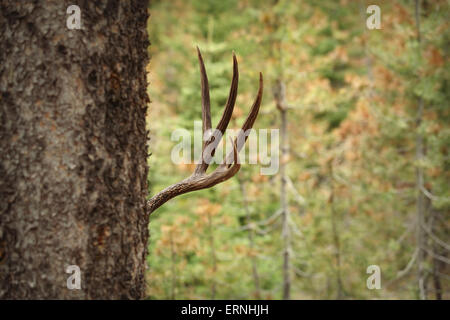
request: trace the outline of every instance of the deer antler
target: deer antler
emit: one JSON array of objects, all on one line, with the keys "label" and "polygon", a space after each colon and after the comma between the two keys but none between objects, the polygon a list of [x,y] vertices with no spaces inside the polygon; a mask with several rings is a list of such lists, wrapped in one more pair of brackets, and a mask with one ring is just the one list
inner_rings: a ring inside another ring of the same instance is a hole
[{"label": "deer antler", "polygon": [[[202,145],[202,159],[191,176],[177,183],[166,188],[151,198],[147,203],[149,215],[167,201],[179,195],[193,191],[209,188],[232,177],[239,171],[240,167],[238,159],[238,153],[245,143],[248,136],[244,133],[252,127],[258,114],[262,98],[263,86],[263,79],[260,72],[259,88],[258,93],[248,116],[242,128],[233,144],[233,151],[229,153],[225,159],[224,163],[220,164],[212,173],[208,174],[206,172],[210,162],[219,143],[230,121],[236,100],[238,85],[238,65],[235,54],[233,52],[233,74],[230,91],[223,115],[216,128],[216,133],[220,133],[217,140],[214,135],[204,141]],[[210,101],[208,80],[202,56],[197,46],[198,57],[200,66],[202,99],[202,125],[203,134],[211,132],[211,124]],[[208,147],[212,142],[212,146]]]}]

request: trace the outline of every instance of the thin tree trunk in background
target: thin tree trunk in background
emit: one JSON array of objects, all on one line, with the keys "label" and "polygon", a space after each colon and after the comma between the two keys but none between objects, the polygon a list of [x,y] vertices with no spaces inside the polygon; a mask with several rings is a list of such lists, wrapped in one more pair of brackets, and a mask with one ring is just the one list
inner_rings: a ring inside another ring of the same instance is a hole
[{"label": "thin tree trunk in background", "polygon": [[[0,266],[0,299],[141,299],[145,293],[145,270],[148,234],[148,217],[146,213],[147,171],[146,129],[145,118],[148,98],[145,68],[148,62],[147,1],[75,1],[81,10],[81,30],[70,30],[66,27],[67,9],[72,1],[4,1],[0,4],[0,236],[5,256]],[[78,265],[81,272],[81,290],[67,289],[68,265]]]},{"label": "thin tree trunk in background", "polygon": [[[260,291],[259,276],[257,266],[257,260],[255,256],[251,256],[252,273],[255,287],[255,294],[257,299],[261,299]],[[250,212],[249,208],[247,195],[244,182],[238,175],[238,180],[240,187],[243,200],[244,209],[246,214],[246,224],[250,226],[251,222]],[[250,227],[248,231],[248,236],[251,250],[253,250],[255,246],[254,239],[254,229]]]},{"label": "thin tree trunk in background", "polygon": [[[440,267],[443,263],[438,259],[437,258],[433,258],[433,283],[435,292],[435,296],[436,300],[442,300],[443,289],[442,288],[440,277],[439,273]],[[435,251],[438,255],[439,253],[440,252],[435,250],[439,248],[436,244],[434,247],[434,253]]]},{"label": "thin tree trunk in background", "polygon": [[171,260],[171,272],[172,276],[171,281],[171,299],[174,300],[176,299],[176,256],[174,244],[173,235],[173,231],[171,231],[170,234],[170,240]]},{"label": "thin tree trunk in background", "polygon": [[287,108],[285,96],[285,86],[282,80],[277,80],[274,89],[274,95],[276,106],[280,113],[281,120],[280,131],[281,129],[280,140],[281,155],[280,168],[280,177],[281,181],[280,186],[280,199],[282,214],[282,228],[283,250],[283,299],[288,300],[290,299],[291,278],[290,275],[290,258],[291,244],[289,222],[289,212],[287,192],[286,162],[288,158],[289,152],[287,132]]},{"label": "thin tree trunk in background", "polygon": [[209,239],[211,254],[212,268],[213,274],[211,290],[211,299],[215,300],[216,292],[216,283],[215,279],[217,268],[217,262],[215,250],[214,239],[213,228],[212,221],[212,217],[209,211],[208,214],[208,229]]},{"label": "thin tree trunk in background", "polygon": [[280,168],[280,204],[282,212],[282,230],[283,252],[283,299],[288,300],[290,299],[291,284],[290,265],[291,244],[289,220],[289,213],[287,193],[286,163],[289,153],[289,148],[287,134],[287,106],[285,94],[285,85],[283,81],[283,75],[284,71],[283,64],[283,53],[280,39],[277,35],[283,25],[283,21],[281,21],[278,11],[275,7],[279,4],[279,0],[274,0],[272,4],[272,10],[274,17],[273,21],[269,20],[268,25],[273,31],[271,34],[272,39],[268,42],[270,46],[268,49],[272,58],[277,61],[277,78],[274,83],[273,94],[276,106],[280,114],[281,121],[280,128],[281,133],[280,138],[280,151],[281,155]]},{"label": "thin tree trunk in background", "polygon": [[284,246],[283,259],[283,299],[288,300],[290,299],[291,278],[290,277],[290,241],[289,218],[289,212],[287,196],[286,184],[287,184],[285,163],[283,163],[287,158],[288,153],[287,148],[287,128],[286,109],[281,112],[281,134],[282,156],[282,161],[280,166],[281,180],[280,196],[282,211],[283,209],[282,218],[282,233]]},{"label": "thin tree trunk in background", "polygon": [[[435,294],[436,300],[442,300],[443,291],[440,278],[440,270],[444,263],[437,258],[439,256],[445,256],[445,252],[441,249],[439,244],[434,240],[431,249],[435,254],[432,259],[432,277]],[[431,212],[430,216],[428,229],[433,233],[435,232],[436,221],[436,217],[439,213],[430,207]],[[431,199],[430,204],[431,206]]]},{"label": "thin tree trunk in background", "polygon": [[[416,162],[417,160],[416,169],[416,182],[417,196],[416,205],[417,219],[416,240],[416,244],[419,251],[417,259],[418,267],[418,271],[417,278],[418,282],[420,299],[424,300],[426,299],[425,270],[424,264],[425,260],[425,253],[424,248],[426,244],[426,235],[423,227],[425,224],[425,196],[422,191],[424,187],[424,175],[422,166],[422,162],[424,157],[424,138],[420,130],[420,126],[422,122],[424,103],[422,97],[419,97],[416,121]],[[421,46],[420,13],[420,0],[415,0],[415,15],[417,38],[419,45],[418,49],[420,54]]]},{"label": "thin tree trunk in background", "polygon": [[336,268],[335,266],[336,277],[337,295],[337,299],[343,299],[344,295],[342,280],[341,275],[341,257],[340,242],[339,231],[337,225],[337,214],[335,206],[335,193],[333,173],[333,164],[331,160],[329,164],[330,180],[330,187],[331,191],[330,198],[330,206],[331,218],[332,230],[333,242],[335,250]]}]

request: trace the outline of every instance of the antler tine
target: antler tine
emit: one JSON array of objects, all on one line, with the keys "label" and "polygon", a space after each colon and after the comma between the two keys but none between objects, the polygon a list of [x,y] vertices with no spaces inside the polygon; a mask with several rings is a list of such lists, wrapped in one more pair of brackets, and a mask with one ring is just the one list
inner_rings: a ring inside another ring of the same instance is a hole
[{"label": "antler tine", "polygon": [[225,131],[230,121],[234,108],[237,95],[238,87],[238,81],[239,77],[238,66],[237,60],[234,51],[233,54],[233,75],[229,95],[223,115],[216,128],[218,130],[223,134]]},{"label": "antler tine", "polygon": [[257,117],[261,103],[262,99],[263,89],[263,77],[261,71],[259,74],[259,89],[257,95],[253,104],[249,115],[243,125],[242,130],[245,131],[252,128],[255,121]]},{"label": "antler tine", "polygon": [[[211,119],[210,104],[209,85],[206,70],[202,56],[200,50],[197,45],[197,51],[200,69],[201,81],[202,110],[202,140],[206,132],[211,129]],[[203,153],[207,145],[211,140],[207,141],[203,141],[202,146],[202,152],[200,162],[197,166],[195,170],[195,174],[200,174],[205,173],[208,166],[203,157]]]},{"label": "antler tine", "polygon": [[202,106],[202,115],[203,135],[207,130],[211,129],[211,122],[210,103],[209,86],[208,79],[206,71],[201,53],[197,46],[197,50],[200,68],[201,78],[201,84]]},{"label": "antler tine", "polygon": [[[259,84],[259,89],[256,97],[249,114],[242,127],[238,135],[237,140],[237,149],[239,153],[246,141],[248,137],[245,133],[247,130],[252,128],[259,112],[260,107],[262,99],[263,89],[263,77],[260,71]],[[227,156],[225,163],[230,164],[232,160],[232,153],[230,152]]]},{"label": "antler tine", "polygon": [[[231,119],[235,104],[237,95],[238,87],[239,74],[238,69],[238,65],[235,53],[233,51],[233,74],[229,94],[223,115],[216,128],[223,135]],[[203,157],[203,153],[205,149],[213,141],[212,138],[203,143],[201,163],[197,167],[195,171],[196,174],[200,174],[206,172],[209,165]],[[220,140],[218,141],[214,141],[215,145],[211,153],[211,157],[215,155],[216,148]],[[199,54],[200,64],[202,65],[201,70],[205,70],[203,62],[199,49],[197,48]],[[208,93],[208,102],[209,100],[209,91]],[[206,76],[206,70],[205,72],[205,78]],[[201,91],[203,92],[203,86]],[[207,77],[206,82],[207,84]]]}]

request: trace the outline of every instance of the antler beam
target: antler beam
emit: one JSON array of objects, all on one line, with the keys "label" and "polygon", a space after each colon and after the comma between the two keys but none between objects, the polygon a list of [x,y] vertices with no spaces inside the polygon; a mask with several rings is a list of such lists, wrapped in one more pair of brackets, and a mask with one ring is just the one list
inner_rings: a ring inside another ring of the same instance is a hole
[{"label": "antler beam", "polygon": [[[239,76],[237,59],[233,52],[233,73],[229,95],[222,117],[216,128],[220,133],[220,138],[216,140],[214,135],[203,141],[201,162],[197,165],[193,174],[189,177],[177,183],[166,188],[151,198],[147,203],[147,208],[149,215],[167,201],[179,195],[193,191],[209,188],[215,185],[231,178],[239,171],[240,167],[238,159],[238,153],[245,143],[248,136],[244,133],[252,128],[258,114],[262,98],[263,88],[263,78],[260,72],[259,89],[256,98],[252,106],[249,114],[242,128],[233,144],[233,151],[227,155],[224,162],[215,169],[212,173],[208,174],[206,172],[216,149],[230,121],[236,100],[238,87],[238,82]],[[208,79],[202,56],[200,50],[197,48],[198,57],[200,66],[202,101],[202,124],[203,136],[211,130],[210,100]],[[207,147],[213,142],[212,149]]]}]

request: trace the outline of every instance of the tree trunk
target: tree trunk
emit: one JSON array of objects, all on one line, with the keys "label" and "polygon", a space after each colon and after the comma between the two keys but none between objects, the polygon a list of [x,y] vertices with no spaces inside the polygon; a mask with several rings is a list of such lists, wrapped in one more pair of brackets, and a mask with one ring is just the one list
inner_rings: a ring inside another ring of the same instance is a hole
[{"label": "tree trunk", "polygon": [[[426,243],[426,235],[423,228],[426,222],[425,211],[425,196],[422,191],[425,183],[424,178],[423,164],[421,163],[425,155],[424,152],[424,137],[420,130],[420,126],[422,122],[424,107],[424,102],[421,96],[419,97],[417,114],[416,119],[416,162],[417,160],[416,169],[416,189],[417,194],[416,207],[417,222],[416,231],[416,245],[419,251],[417,261],[418,265],[417,274],[417,278],[419,290],[419,296],[421,300],[427,300],[426,283],[426,272],[425,268],[426,252],[424,251]],[[420,12],[420,0],[415,0],[415,13],[417,40],[419,45],[418,47],[419,53],[421,48]]]},{"label": "tree trunk", "polygon": [[[145,122],[147,95],[146,73],[148,38],[146,30],[147,1],[76,1],[81,10],[81,29],[69,30],[66,24],[69,1],[1,1],[0,6],[0,257],[0,299],[130,299],[142,298],[145,292],[144,274],[148,235],[148,218],[145,208],[147,189],[146,141],[147,137]],[[67,280],[71,275],[65,271],[68,265],[78,265],[81,272],[81,289],[68,289]]]},{"label": "tree trunk", "polygon": [[[250,255],[252,271],[253,279],[255,287],[255,299],[261,299],[261,294],[260,283],[257,265],[257,257],[252,253],[251,257]],[[246,223],[249,227],[252,223],[251,219],[248,200],[245,185],[245,181],[238,176],[237,177],[241,192],[243,202],[243,206],[246,214]],[[253,251],[255,248],[254,232],[254,228],[250,227],[248,231],[248,235],[250,248]]]},{"label": "tree trunk", "polygon": [[287,128],[287,107],[285,95],[285,85],[281,78],[276,81],[274,89],[274,96],[276,107],[280,113],[281,121],[280,127],[281,129],[281,136],[280,147],[281,151],[280,174],[280,201],[282,213],[282,228],[283,250],[283,300],[289,300],[290,298],[291,285],[290,264],[291,242],[290,230],[289,225],[290,217],[287,194],[287,183],[288,177],[286,173],[286,165],[289,154],[289,148]]},{"label": "tree trunk", "polygon": [[281,131],[282,159],[280,167],[281,183],[280,198],[281,196],[281,206],[283,211],[282,216],[282,234],[284,246],[283,253],[283,300],[289,300],[290,298],[291,278],[290,275],[290,253],[291,249],[290,244],[290,232],[288,222],[289,224],[289,210],[288,205],[286,185],[287,181],[286,170],[286,166],[285,162],[287,158],[287,127],[286,110],[281,110]]}]

